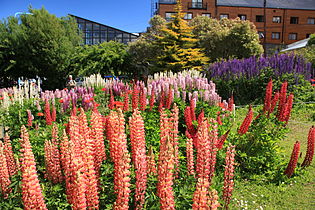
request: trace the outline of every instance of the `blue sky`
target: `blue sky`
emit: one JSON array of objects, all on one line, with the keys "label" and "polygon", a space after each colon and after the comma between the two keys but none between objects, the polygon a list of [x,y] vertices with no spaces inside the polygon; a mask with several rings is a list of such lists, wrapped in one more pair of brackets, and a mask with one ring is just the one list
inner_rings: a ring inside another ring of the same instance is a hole
[{"label": "blue sky", "polygon": [[9,16],[13,16],[17,12],[26,12],[30,4],[33,8],[38,9],[44,6],[46,10],[58,17],[65,16],[68,14],[72,14],[84,18],[120,29],[129,32],[141,32],[145,31],[151,16],[151,0],[75,0],[5,0],[0,0],[0,19],[6,18]]}]

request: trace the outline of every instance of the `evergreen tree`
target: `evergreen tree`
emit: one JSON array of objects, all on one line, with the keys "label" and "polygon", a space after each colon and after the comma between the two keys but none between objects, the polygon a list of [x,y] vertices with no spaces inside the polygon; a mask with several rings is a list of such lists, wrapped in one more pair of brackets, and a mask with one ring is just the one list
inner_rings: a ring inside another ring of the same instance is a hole
[{"label": "evergreen tree", "polygon": [[155,44],[162,48],[161,52],[156,58],[157,67],[163,71],[168,70],[175,72],[181,71],[185,69],[201,69],[203,65],[208,62],[208,58],[204,54],[200,48],[197,48],[198,39],[194,38],[192,31],[193,27],[189,26],[187,22],[183,19],[184,15],[182,11],[181,1],[177,0],[176,12],[171,21],[162,27],[160,35],[156,35],[156,39]]}]

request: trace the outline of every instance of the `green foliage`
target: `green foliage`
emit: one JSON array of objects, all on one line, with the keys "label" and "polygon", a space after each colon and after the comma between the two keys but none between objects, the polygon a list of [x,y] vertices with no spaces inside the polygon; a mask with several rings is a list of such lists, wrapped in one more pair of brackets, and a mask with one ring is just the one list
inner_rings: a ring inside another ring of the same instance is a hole
[{"label": "green foliage", "polygon": [[71,64],[72,72],[75,75],[84,76],[88,76],[92,74],[101,74],[102,76],[107,75],[116,75],[116,76],[129,74],[127,66],[129,62],[129,55],[126,50],[127,46],[122,43],[112,41],[108,42],[104,42],[98,45],[94,45],[88,46],[88,45],[76,47],[76,51],[71,60]]},{"label": "green foliage", "polygon": [[[315,68],[315,34],[311,34],[311,35],[306,47],[296,50],[293,52],[304,57],[307,61],[312,63],[312,67]],[[313,72],[313,76],[315,77],[315,72]]]},{"label": "green foliage", "polygon": [[253,55],[259,55],[263,53],[263,48],[260,44],[258,35],[254,24],[248,21],[243,21],[238,18],[236,19],[228,19],[224,18],[220,20],[215,19],[203,16],[197,16],[189,23],[194,29],[193,31],[194,35],[200,39],[199,44],[200,48],[204,49],[206,55],[211,61],[215,61],[220,59],[239,58],[245,58],[249,57]]},{"label": "green foliage", "polygon": [[65,79],[68,73],[68,69],[70,58],[74,52],[74,47],[80,43],[81,38],[77,31],[77,26],[74,19],[68,17],[58,18],[54,15],[50,14],[43,8],[39,10],[29,8],[30,15],[20,15],[20,23],[16,17],[9,17],[5,20],[0,22],[0,78],[5,84],[12,80],[17,80],[17,78],[23,76],[27,78],[33,78],[37,76],[48,79],[44,82],[43,87],[53,89],[60,87],[65,84]]}]

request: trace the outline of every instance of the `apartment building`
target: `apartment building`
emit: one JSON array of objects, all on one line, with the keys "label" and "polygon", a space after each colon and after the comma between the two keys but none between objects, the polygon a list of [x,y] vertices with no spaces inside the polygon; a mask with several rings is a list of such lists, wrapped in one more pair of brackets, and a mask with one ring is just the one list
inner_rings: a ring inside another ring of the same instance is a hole
[{"label": "apartment building", "polygon": [[[255,24],[262,44],[264,44],[268,48],[277,48],[309,37],[311,33],[315,33],[315,0],[182,0],[182,7],[185,14],[185,19],[189,20],[199,15],[206,16],[218,19],[227,18],[233,19],[238,17],[242,20],[249,20]],[[169,20],[174,12],[176,0],[157,0],[156,4],[156,14],[157,14]]]}]

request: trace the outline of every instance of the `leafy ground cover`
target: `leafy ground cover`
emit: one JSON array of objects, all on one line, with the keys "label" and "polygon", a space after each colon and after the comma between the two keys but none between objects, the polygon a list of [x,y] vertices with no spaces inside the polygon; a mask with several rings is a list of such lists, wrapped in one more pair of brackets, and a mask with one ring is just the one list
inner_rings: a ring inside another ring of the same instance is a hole
[{"label": "leafy ground cover", "polygon": [[[262,179],[253,181],[247,180],[240,180],[236,179],[235,188],[231,209],[308,209],[312,209],[315,204],[314,197],[315,199],[315,168],[313,163],[306,171],[298,171],[298,176],[294,176],[289,180],[284,182],[274,183],[267,182]],[[280,145],[285,151],[287,161],[289,161],[294,142],[298,140],[301,141],[301,150],[305,151],[307,143],[307,133],[309,129],[314,123],[314,117],[315,104],[304,104],[302,105],[295,105],[292,112],[292,117],[288,125],[289,132],[286,138],[280,142]],[[236,123],[241,121],[246,114],[247,110],[246,108],[239,108],[236,112]],[[298,163],[302,163],[302,158],[300,158]],[[257,111],[258,107],[255,108]]]}]

